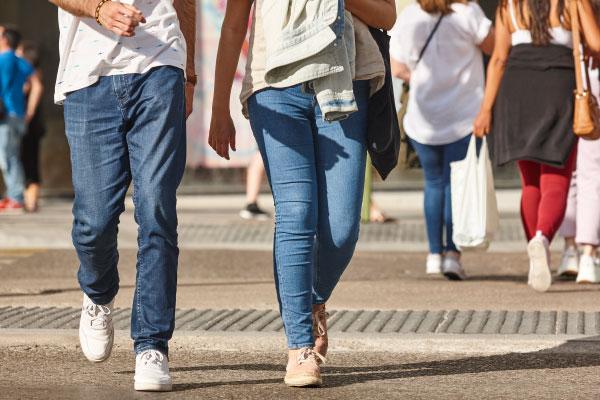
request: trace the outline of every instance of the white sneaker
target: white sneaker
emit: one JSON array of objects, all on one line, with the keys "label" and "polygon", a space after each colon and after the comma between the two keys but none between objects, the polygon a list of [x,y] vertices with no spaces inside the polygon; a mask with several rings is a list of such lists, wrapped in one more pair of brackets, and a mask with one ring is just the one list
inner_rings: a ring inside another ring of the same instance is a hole
[{"label": "white sneaker", "polygon": [[467,278],[462,265],[460,261],[457,257],[453,256],[446,255],[443,259],[442,266],[443,273],[449,280],[460,281],[464,280]]},{"label": "white sneaker", "polygon": [[86,358],[92,362],[102,362],[109,358],[112,350],[114,338],[114,330],[112,322],[112,316],[113,302],[106,305],[95,305],[90,298],[84,294],[82,310],[80,319],[79,334],[80,342],[82,350]]},{"label": "white sneaker", "polygon": [[426,273],[432,275],[437,274],[441,274],[442,272],[442,258],[441,254],[430,254],[427,256],[426,267]]},{"label": "white sneaker", "polygon": [[549,243],[546,237],[541,232],[537,232],[536,236],[529,242],[527,249],[530,260],[529,284],[535,291],[544,292],[548,290],[552,283],[552,277],[550,267],[550,256]]},{"label": "white sneaker", "polygon": [[136,365],[134,381],[134,387],[136,391],[154,391],[163,392],[172,390],[172,381],[169,372],[168,359],[163,353],[157,350],[151,349],[139,353],[136,357]]},{"label": "white sneaker", "polygon": [[579,258],[580,258],[578,250],[574,247],[568,247],[564,252],[562,258],[561,263],[556,274],[561,277],[568,277],[577,276],[579,269]]},{"label": "white sneaker", "polygon": [[577,276],[577,283],[600,283],[600,272],[597,264],[593,257],[588,255],[582,255],[580,258],[579,268],[579,272]]}]

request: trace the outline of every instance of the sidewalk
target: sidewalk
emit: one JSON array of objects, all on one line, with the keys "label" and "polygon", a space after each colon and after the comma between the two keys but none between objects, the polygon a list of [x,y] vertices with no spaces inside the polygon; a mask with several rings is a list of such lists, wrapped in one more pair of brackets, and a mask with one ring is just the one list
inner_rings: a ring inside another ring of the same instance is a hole
[{"label": "sidewalk", "polygon": [[[538,294],[526,286],[528,264],[517,214],[518,196],[515,192],[501,192],[502,230],[491,252],[464,254],[464,264],[470,279],[462,283],[424,275],[425,241],[419,192],[377,193],[376,201],[399,222],[388,225],[364,225],[360,248],[330,302],[331,361],[326,368],[326,387],[310,394],[323,399],[381,398],[390,399],[508,399],[526,397],[534,399],[596,399],[596,378],[600,372],[600,286],[557,281],[548,293]],[[159,398],[286,399],[306,396],[281,385],[285,343],[273,283],[271,250],[272,222],[260,223],[243,221],[236,215],[244,199],[240,196],[181,197],[180,202],[181,248],[176,328],[171,357],[176,391]],[[97,367],[84,361],[78,348],[77,329],[81,296],[76,280],[77,260],[69,239],[71,219],[69,201],[48,201],[40,214],[0,218],[0,398],[80,399],[139,398],[131,389],[133,363],[128,330],[135,279],[135,230],[130,203],[121,223],[120,291],[115,302],[116,347],[112,360]],[[554,253],[555,268],[560,253]],[[266,195],[261,204],[270,204]]]},{"label": "sidewalk", "polygon": [[[244,221],[237,215],[244,202],[244,197],[239,195],[207,195],[203,196],[179,196],[179,236],[181,249],[241,249],[268,250],[272,249],[273,221],[263,222]],[[422,192],[375,192],[375,200],[388,215],[397,219],[394,224],[367,224],[362,227],[358,250],[383,251],[427,251],[426,234],[422,208]],[[41,248],[72,249],[70,234],[72,218],[70,200],[47,200],[39,214],[15,216],[0,216],[0,249],[24,249]],[[522,251],[524,242],[519,214],[519,192],[506,190],[498,192],[501,216],[501,225],[496,239],[490,248],[491,252]],[[129,197],[126,211],[121,218],[119,244],[122,249],[135,249],[137,245],[137,228],[133,219],[133,205]],[[259,203],[272,213],[272,198],[268,195],[262,195]]]}]

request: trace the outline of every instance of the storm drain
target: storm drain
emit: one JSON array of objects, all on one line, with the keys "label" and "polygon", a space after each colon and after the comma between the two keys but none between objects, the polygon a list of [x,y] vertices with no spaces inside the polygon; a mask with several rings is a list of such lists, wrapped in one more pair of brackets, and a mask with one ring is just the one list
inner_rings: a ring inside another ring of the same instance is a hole
[{"label": "storm drain", "polygon": [[[414,310],[394,311],[372,310],[339,310],[331,311],[328,323],[330,332],[337,332],[374,334],[475,334],[544,335],[600,335],[600,312],[534,311],[420,311]],[[176,311],[176,329],[180,331],[237,332],[283,332],[283,325],[278,312],[273,310],[237,309],[182,309]],[[77,329],[81,310],[75,308],[41,307],[0,307],[0,329]],[[130,325],[131,309],[116,309],[113,313],[113,322],[116,329],[127,330]]]},{"label": "storm drain", "polygon": [[[260,223],[250,222],[235,224],[182,224],[179,228],[180,240],[182,245],[207,243],[208,244],[220,243],[225,244],[270,244],[273,239],[273,222]],[[385,243],[389,244],[398,243],[425,243],[427,239],[425,226],[423,219],[406,219],[396,223],[384,224],[366,224],[361,226],[360,243],[364,244]],[[506,218],[501,221],[500,228],[495,241],[500,242],[522,242],[524,239],[520,219]]]}]

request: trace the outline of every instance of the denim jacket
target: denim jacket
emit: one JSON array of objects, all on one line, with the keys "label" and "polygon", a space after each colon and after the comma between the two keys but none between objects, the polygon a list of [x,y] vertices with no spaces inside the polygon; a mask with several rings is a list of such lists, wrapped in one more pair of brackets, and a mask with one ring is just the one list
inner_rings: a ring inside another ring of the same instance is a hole
[{"label": "denim jacket", "polygon": [[353,112],[358,110],[354,96],[352,82],[355,75],[355,58],[356,54],[353,17],[349,12],[345,11],[344,0],[263,0],[261,10],[266,48],[266,67],[265,80],[269,86],[282,88],[302,84],[314,91],[325,120],[334,121],[343,119]]}]

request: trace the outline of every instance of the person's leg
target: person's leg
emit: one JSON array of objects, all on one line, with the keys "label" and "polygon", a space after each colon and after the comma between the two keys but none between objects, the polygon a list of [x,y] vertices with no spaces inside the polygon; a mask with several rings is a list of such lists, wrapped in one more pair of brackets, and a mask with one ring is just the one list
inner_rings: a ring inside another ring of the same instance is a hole
[{"label": "person's leg", "polygon": [[96,304],[101,305],[110,304],[119,290],[117,238],[117,228],[120,214],[124,211],[124,199],[130,182],[129,161],[122,114],[113,92],[111,78],[102,78],[95,86],[70,93],[65,102],[64,109],[66,133],[71,152],[72,174],[75,197],[73,207],[74,220],[72,233],[73,241],[80,263],[78,275],[81,290]]},{"label": "person's leg", "polygon": [[567,204],[563,221],[559,230],[559,234],[565,239],[565,243],[567,247],[570,245],[575,245],[575,238],[577,231],[577,210],[578,204],[577,181],[577,172],[575,171],[572,176],[569,191],[567,198]]},{"label": "person's leg", "polygon": [[311,123],[314,119],[313,104],[314,95],[304,93],[296,86],[285,90],[269,89],[254,94],[248,101],[251,126],[263,158],[274,198],[276,213],[275,223],[274,262],[276,286],[289,349],[299,349],[313,346],[312,319],[313,253],[317,224],[318,206],[315,162],[314,132]]},{"label": "person's leg", "polygon": [[[541,197],[539,205],[536,231],[539,231],[551,242],[560,227],[564,217],[567,203],[567,199],[573,170],[576,164],[576,148],[574,148],[564,168],[558,168],[545,165],[541,165],[541,172],[540,183]],[[585,191],[582,187],[581,194]]]},{"label": "person's leg", "polygon": [[423,169],[425,179],[424,202],[424,209],[430,252],[432,254],[443,254],[443,226],[444,204],[444,193],[445,189],[444,176],[444,155],[443,146],[424,145],[411,139],[409,139],[418,156]]},{"label": "person's leg", "polygon": [[[576,183],[581,189],[578,194],[577,213],[577,222],[576,242],[582,244],[597,247],[600,243],[600,141],[580,141],[579,146],[579,155],[577,161],[577,171]],[[588,254],[592,255],[591,249],[587,249]]]},{"label": "person's leg", "polygon": [[530,241],[536,234],[538,223],[538,212],[541,199],[540,183],[541,165],[536,162],[522,160],[518,162],[522,186],[521,211],[522,221],[527,240]]},{"label": "person's leg", "polygon": [[319,204],[319,216],[315,250],[315,259],[314,304],[324,304],[330,297],[352,257],[359,237],[360,220],[365,174],[367,118],[369,91],[369,81],[356,81],[354,85],[354,91],[359,110],[344,121],[330,123],[324,122],[319,107],[315,106],[315,114],[317,130],[316,149]]},{"label": "person's leg", "polygon": [[448,144],[443,147],[444,155],[443,165],[444,201],[444,221],[446,236],[444,251],[449,252],[460,253],[453,241],[453,226],[452,213],[451,190],[451,183],[450,179],[451,173],[450,163],[465,159],[471,138],[471,134],[462,139],[452,143]]},{"label": "person's leg", "polygon": [[[186,154],[186,142],[184,80],[182,70],[172,67],[159,67],[141,75],[137,74],[115,77],[115,85],[126,100],[127,117],[129,122],[127,136],[134,189],[135,219],[138,225],[138,240],[139,248],[137,266],[136,288],[134,297],[131,324],[136,354],[152,349],[168,355],[168,343],[174,331],[176,300],[178,260],[179,254],[177,232],[176,192],[184,173]],[[159,91],[163,95],[155,96]]]},{"label": "person's leg", "polygon": [[246,196],[246,204],[255,204],[257,203],[262,181],[262,178],[265,172],[264,165],[259,151],[253,157],[250,163],[247,168]]},{"label": "person's leg", "polygon": [[21,146],[21,159],[23,167],[25,182],[24,203],[27,211],[36,211],[38,207],[40,191],[39,155],[40,151],[40,135],[35,132],[31,132],[31,123],[27,132],[23,138]]},{"label": "person's leg", "polygon": [[[572,176],[567,202],[566,213],[558,233],[564,238],[564,249],[561,261],[557,273],[560,276],[573,276],[577,275],[579,266],[579,254],[576,242],[578,201],[577,178],[577,172],[575,171]],[[579,151],[578,162],[581,158],[581,145],[578,150]]]},{"label": "person's leg", "polygon": [[25,132],[25,125],[22,119],[8,115],[0,133],[3,137],[0,140],[0,154],[2,154],[0,164],[3,173],[6,190],[6,197],[22,205],[24,201],[24,175],[23,168],[20,157],[20,151],[22,138]]}]

